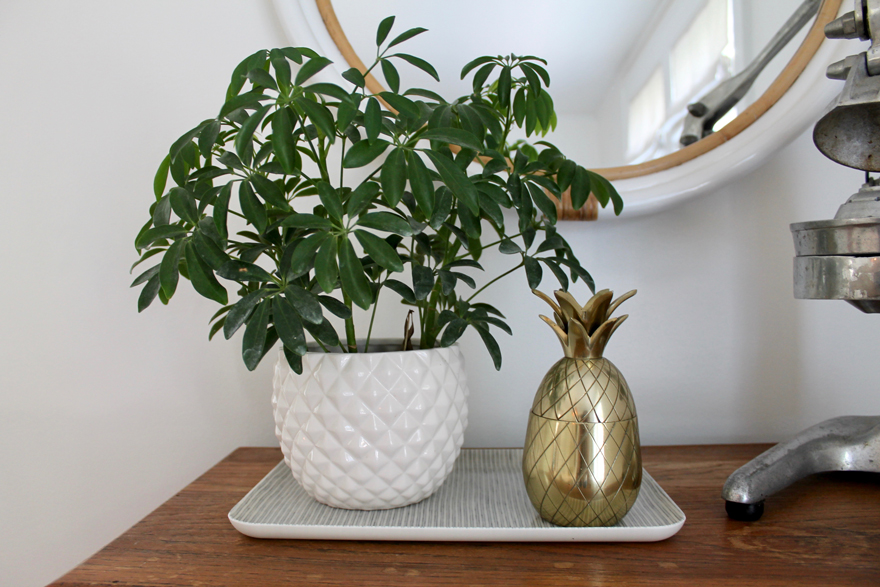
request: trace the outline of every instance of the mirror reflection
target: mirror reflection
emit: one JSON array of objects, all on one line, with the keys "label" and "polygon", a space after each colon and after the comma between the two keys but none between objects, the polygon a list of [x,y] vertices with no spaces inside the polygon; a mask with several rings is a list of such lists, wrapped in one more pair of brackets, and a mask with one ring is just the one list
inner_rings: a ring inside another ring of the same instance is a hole
[{"label": "mirror reflection", "polygon": [[[440,84],[415,68],[399,67],[402,84],[428,88],[445,95],[464,95],[470,91],[470,83],[459,79],[461,67],[476,55],[506,53],[529,54],[547,58],[559,129],[546,137],[565,153],[595,168],[642,163],[680,149],[679,139],[687,105],[746,67],[801,4],[803,0],[633,0],[599,1],[546,0],[539,5],[525,0],[483,1],[448,0],[442,4],[417,3],[404,0],[333,0],[333,7],[346,36],[363,61],[371,63],[376,51],[374,34],[379,22],[387,15],[396,15],[395,31],[423,25],[430,31],[407,42],[404,51],[424,58],[436,67],[441,79]],[[738,106],[714,125],[716,130],[726,124],[764,92],[797,49],[810,26],[805,26],[766,68]]]}]

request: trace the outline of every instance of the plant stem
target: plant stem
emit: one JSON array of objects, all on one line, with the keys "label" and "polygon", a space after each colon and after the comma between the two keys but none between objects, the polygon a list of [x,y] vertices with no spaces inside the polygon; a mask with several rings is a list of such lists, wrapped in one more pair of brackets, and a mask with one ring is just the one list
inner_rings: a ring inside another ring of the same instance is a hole
[{"label": "plant stem", "polygon": [[[347,348],[347,352],[352,353],[357,353],[357,348],[355,328],[353,314],[352,316],[345,320],[345,325]],[[343,303],[348,307],[350,312],[352,311],[352,302],[349,296],[343,291]]]},{"label": "plant stem", "polygon": [[376,297],[374,301],[373,306],[371,317],[368,329],[368,333],[366,339],[364,353],[368,352],[369,345],[370,341],[375,318],[378,305],[378,300],[381,293],[384,282],[383,281],[376,293]]},{"label": "plant stem", "polygon": [[511,269],[505,272],[491,280],[475,292],[465,301],[469,303],[471,300],[488,287],[497,281],[513,272],[523,266],[524,266],[524,261],[523,261]]}]

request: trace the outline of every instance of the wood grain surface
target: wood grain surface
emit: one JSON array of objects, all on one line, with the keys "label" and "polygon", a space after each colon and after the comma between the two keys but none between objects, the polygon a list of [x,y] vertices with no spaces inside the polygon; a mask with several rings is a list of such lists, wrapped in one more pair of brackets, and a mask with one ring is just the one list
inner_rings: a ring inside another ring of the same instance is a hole
[{"label": "wood grain surface", "polygon": [[371,586],[420,585],[556,585],[787,585],[860,586],[880,584],[880,475],[856,473],[817,474],[768,499],[763,519],[754,523],[731,522],[726,516],[720,490],[728,474],[764,450],[767,445],[722,445],[714,446],[647,447],[642,450],[645,467],[689,517],[681,531],[669,540],[656,543],[451,543],[260,540],[241,535],[227,522],[227,511],[282,459],[280,450],[269,448],[240,448],[86,562],[51,585],[56,586],[210,586],[367,585]]}]

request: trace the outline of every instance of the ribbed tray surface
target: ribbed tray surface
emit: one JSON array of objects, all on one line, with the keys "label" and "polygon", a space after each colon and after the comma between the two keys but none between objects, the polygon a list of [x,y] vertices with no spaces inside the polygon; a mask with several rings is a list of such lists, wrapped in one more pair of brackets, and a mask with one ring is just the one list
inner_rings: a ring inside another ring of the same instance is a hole
[{"label": "ribbed tray surface", "polygon": [[683,512],[645,470],[639,497],[631,510],[618,525],[601,528],[566,528],[555,526],[541,519],[530,503],[525,491],[521,471],[522,449],[464,449],[445,483],[434,495],[417,504],[389,510],[363,511],[338,509],[318,503],[300,487],[282,461],[229,512],[229,519],[238,530],[247,535],[260,538],[284,538],[362,540],[536,541],[653,541],[665,539],[675,534],[686,520]]}]

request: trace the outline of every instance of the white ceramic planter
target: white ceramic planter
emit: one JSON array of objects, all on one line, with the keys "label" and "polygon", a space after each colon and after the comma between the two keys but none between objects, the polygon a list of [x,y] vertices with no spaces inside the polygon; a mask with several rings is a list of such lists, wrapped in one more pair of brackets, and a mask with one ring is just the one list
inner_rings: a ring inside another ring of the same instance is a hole
[{"label": "white ceramic planter", "polygon": [[463,356],[458,347],[408,351],[359,353],[308,353],[303,359],[303,374],[292,372],[281,352],[275,369],[273,403],[276,431],[285,459],[295,478],[309,494],[324,504],[347,509],[387,509],[416,503],[436,491],[451,471],[460,450],[467,421],[467,389]]}]

